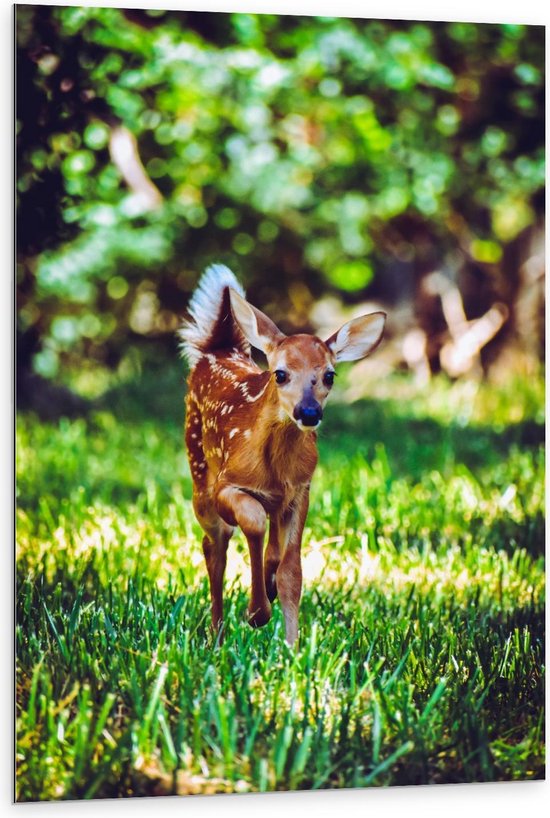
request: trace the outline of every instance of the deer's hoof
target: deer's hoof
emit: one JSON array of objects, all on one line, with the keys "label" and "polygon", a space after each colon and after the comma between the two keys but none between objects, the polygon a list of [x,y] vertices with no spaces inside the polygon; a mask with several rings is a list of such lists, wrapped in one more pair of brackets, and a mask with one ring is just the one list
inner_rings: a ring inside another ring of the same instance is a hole
[{"label": "deer's hoof", "polygon": [[249,609],[248,612],[248,620],[250,625],[255,628],[262,627],[268,623],[272,615],[271,606],[268,601],[265,606],[259,607],[253,610]]}]

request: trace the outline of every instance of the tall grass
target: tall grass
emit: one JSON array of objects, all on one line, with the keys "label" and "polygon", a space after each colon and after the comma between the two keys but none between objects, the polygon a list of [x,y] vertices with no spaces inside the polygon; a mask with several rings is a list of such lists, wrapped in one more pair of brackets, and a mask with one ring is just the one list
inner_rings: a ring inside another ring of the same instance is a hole
[{"label": "tall grass", "polygon": [[141,391],[118,390],[89,418],[43,425],[33,416],[18,417],[17,604],[17,798],[21,801],[149,794],[252,791],[537,778],[544,775],[544,505],[543,392],[540,380],[515,385],[513,390],[434,383],[428,395],[415,394],[405,382],[393,382],[394,397],[330,407],[320,441],[321,464],[315,476],[303,550],[305,583],[298,650],[287,649],[279,606],[265,629],[253,630],[245,624],[248,563],[244,539],[234,537],[227,579],[225,640],[220,647],[210,634],[208,591],[198,529],[190,504],[190,478],[182,446],[180,379],[165,376],[161,388],[149,379]]}]

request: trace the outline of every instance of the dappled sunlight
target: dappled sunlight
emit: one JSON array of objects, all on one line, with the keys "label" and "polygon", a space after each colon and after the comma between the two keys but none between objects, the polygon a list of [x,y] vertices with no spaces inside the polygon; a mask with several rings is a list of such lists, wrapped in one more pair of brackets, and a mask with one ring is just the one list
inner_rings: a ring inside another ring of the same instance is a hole
[{"label": "dappled sunlight", "polygon": [[[473,595],[479,592],[478,597],[487,603],[491,600],[504,608],[519,604],[524,605],[542,600],[544,592],[544,576],[536,571],[528,578],[515,569],[516,558],[512,558],[504,551],[493,552],[482,548],[477,552],[475,565],[471,565],[471,556],[459,546],[450,544],[436,553],[425,547],[420,550],[414,546],[397,554],[390,542],[381,543],[377,552],[369,551],[369,536],[364,534],[360,539],[360,546],[356,552],[339,552],[333,541],[310,542],[304,553],[303,565],[304,581],[312,587],[344,587],[357,596],[372,587],[389,594],[405,594],[413,588],[420,594],[433,594],[440,598],[452,597],[456,605],[469,603]],[[340,545],[345,541],[340,537]]]},{"label": "dappled sunlight", "polygon": [[527,378],[518,373],[504,380],[486,383],[466,378],[452,381],[440,376],[434,377],[429,385],[418,385],[410,377],[391,371],[386,377],[368,376],[369,366],[373,366],[375,360],[367,360],[354,366],[339,393],[340,399],[346,402],[354,402],[365,398],[390,402],[393,412],[412,418],[431,418],[445,425],[455,425],[462,428],[489,425],[502,429],[507,424],[518,424],[532,418],[534,409],[536,423],[544,424],[544,379],[542,370],[535,368]]},{"label": "dappled sunlight", "polygon": [[[396,548],[390,536],[377,536],[375,549],[371,548],[372,534],[356,532],[351,536],[337,536],[318,540],[313,537],[311,529],[306,529],[302,562],[305,591],[316,588],[347,588],[352,595],[360,595],[373,587],[392,595],[406,594],[413,586],[419,594],[434,594],[441,599],[451,595],[457,605],[468,604],[473,595],[504,608],[541,602],[544,590],[544,575],[537,570],[535,562],[525,576],[525,561],[532,562],[524,549],[516,549],[513,553],[476,546],[473,537],[465,537],[461,545],[454,543],[451,528],[448,542],[439,538],[436,550],[425,539],[422,545]],[[98,569],[112,571],[110,582],[121,584],[142,565],[162,591],[178,573],[185,576],[187,589],[200,587],[207,575],[203,555],[198,537],[177,539],[177,545],[167,543],[163,530],[150,525],[147,519],[127,521],[115,510],[90,511],[88,518],[78,530],[59,525],[46,538],[31,536],[25,514],[19,516],[18,557],[32,572],[43,569],[51,580],[62,564],[82,560],[96,562]],[[227,586],[248,589],[251,581],[249,558],[244,538],[239,534],[233,538],[229,548],[226,575]],[[508,502],[495,506],[488,503],[481,509],[491,523],[490,512],[508,512]],[[470,502],[463,492],[461,496],[466,508]],[[507,489],[510,501],[513,492]]]}]

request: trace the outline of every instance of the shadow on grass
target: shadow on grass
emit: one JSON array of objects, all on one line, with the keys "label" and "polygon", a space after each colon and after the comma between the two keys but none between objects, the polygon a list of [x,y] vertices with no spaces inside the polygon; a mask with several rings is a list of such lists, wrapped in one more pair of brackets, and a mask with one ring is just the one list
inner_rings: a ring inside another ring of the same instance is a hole
[{"label": "shadow on grass", "polygon": [[[502,429],[477,425],[443,424],[432,418],[407,417],[402,406],[397,407],[396,401],[365,399],[347,405],[335,403],[328,404],[325,421],[319,432],[319,445],[322,463],[333,457],[349,458],[359,455],[370,461],[379,455],[383,446],[392,475],[418,480],[426,471],[439,470],[445,475],[461,463],[472,471],[495,464],[505,458],[512,447],[527,448],[537,447],[544,442],[544,425],[531,420],[507,425]],[[100,402],[100,408],[110,412],[122,423],[158,422],[180,431],[184,422],[185,371],[171,367],[147,372],[138,380],[118,386],[107,393]]]},{"label": "shadow on grass", "polygon": [[[93,410],[82,419],[63,419],[49,432],[49,423],[30,417],[28,446],[39,449],[40,457],[30,461],[28,473],[19,476],[18,507],[29,510],[47,502],[69,514],[72,505],[93,505],[97,502],[121,504],[138,501],[144,492],[159,499],[171,495],[175,481],[180,485],[184,497],[190,497],[191,489],[183,441],[185,374],[183,367],[159,365],[133,381],[116,386],[94,403]],[[319,435],[320,464],[323,469],[340,473],[363,460],[381,470],[388,486],[397,479],[415,484],[435,471],[445,480],[469,471],[482,484],[489,478],[503,493],[522,467],[521,458],[527,454],[526,469],[533,469],[533,455],[544,443],[544,425],[530,420],[502,426],[445,424],[432,417],[419,415],[419,403],[409,406],[394,400],[366,399],[347,405],[330,402]],[[539,538],[541,521],[532,521],[532,540]]]},{"label": "shadow on grass", "polygon": [[321,451],[351,457],[360,454],[368,460],[376,456],[380,446],[384,448],[392,474],[417,480],[426,472],[437,470],[445,475],[460,464],[473,471],[492,465],[506,458],[512,447],[527,448],[536,447],[544,442],[544,425],[529,420],[506,426],[502,431],[489,426],[449,424],[445,425],[431,418],[405,417],[402,407],[397,413],[394,401],[364,399],[349,405],[333,404],[326,411],[326,422],[321,431],[319,443]]}]

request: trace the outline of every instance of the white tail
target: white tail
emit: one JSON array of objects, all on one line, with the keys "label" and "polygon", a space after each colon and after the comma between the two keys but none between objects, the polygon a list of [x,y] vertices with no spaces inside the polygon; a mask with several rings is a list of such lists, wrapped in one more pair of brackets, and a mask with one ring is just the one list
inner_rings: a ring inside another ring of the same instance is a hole
[{"label": "white tail", "polygon": [[[221,264],[215,264],[208,267],[201,278],[189,304],[189,318],[183,322],[178,334],[181,341],[181,348],[190,365],[194,366],[202,355],[209,351],[209,347],[217,324],[227,316],[219,316],[223,305],[224,292],[229,288],[235,290],[244,298],[245,292],[233,273],[229,268]],[[249,352],[249,345],[242,345],[242,338],[239,348],[244,352]]]}]

